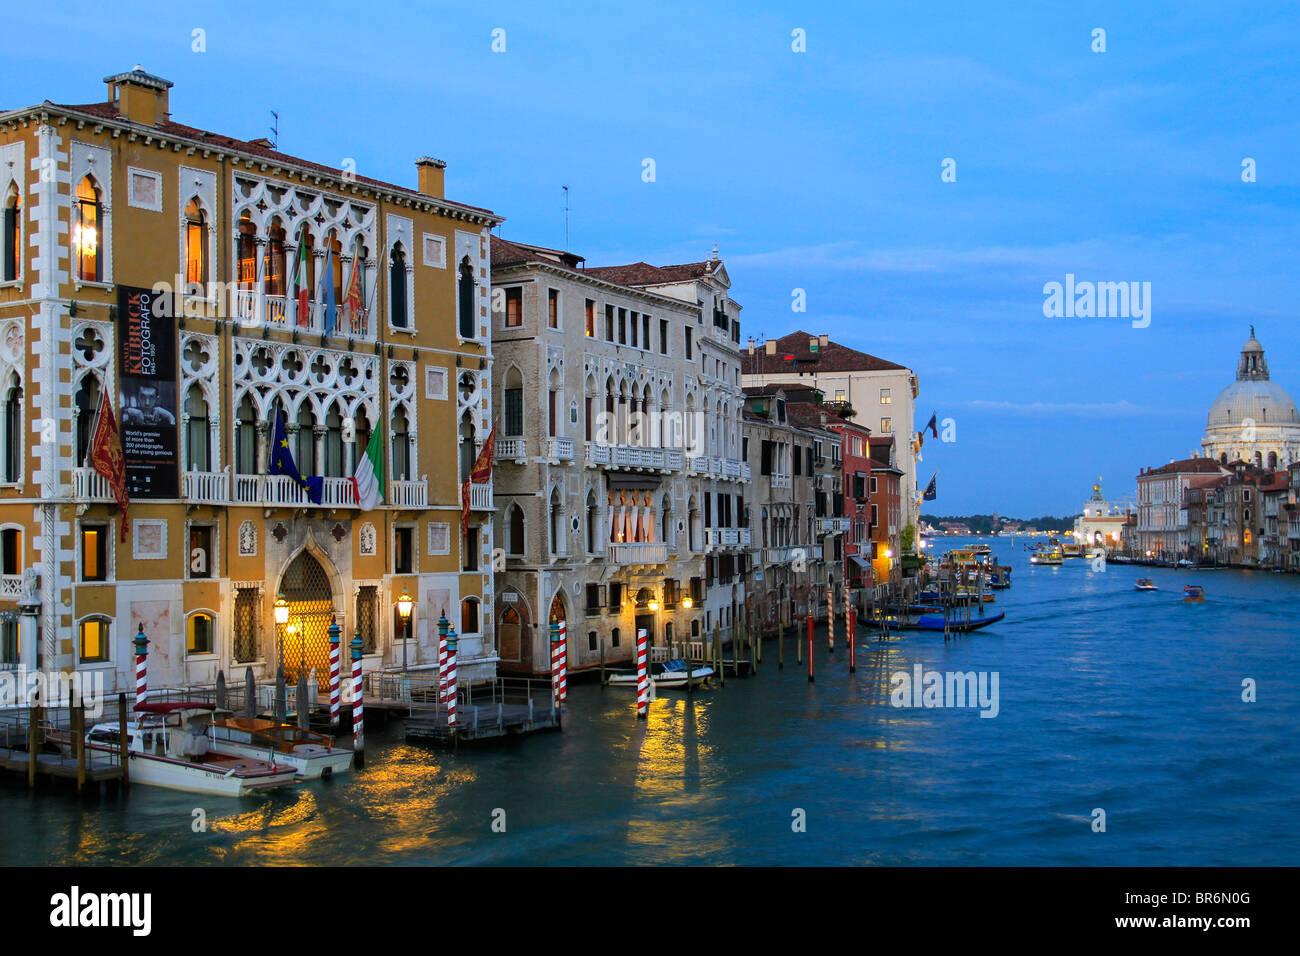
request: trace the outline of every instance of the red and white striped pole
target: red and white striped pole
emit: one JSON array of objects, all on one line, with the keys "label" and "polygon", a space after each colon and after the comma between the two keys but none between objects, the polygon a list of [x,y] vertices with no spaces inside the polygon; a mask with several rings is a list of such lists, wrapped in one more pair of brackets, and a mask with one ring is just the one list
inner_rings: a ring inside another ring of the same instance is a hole
[{"label": "red and white striped pole", "polygon": [[808,609],[807,620],[808,682],[814,682],[814,621],[812,599],[812,595],[808,594],[807,605]]},{"label": "red and white striped pole", "polygon": [[353,694],[352,707],[354,747],[354,761],[358,767],[364,765],[364,707],[362,673],[362,640],[358,632],[351,641],[352,681]]},{"label": "red and white striped pole", "polygon": [[143,623],[140,622],[137,635],[133,640],[135,655],[136,685],[136,698],[135,705],[138,710],[147,700],[147,647],[149,642],[143,631]]},{"label": "red and white striped pole", "polygon": [[337,730],[339,725],[341,696],[340,679],[340,625],[335,620],[328,629],[330,650],[330,723],[332,729]]},{"label": "red and white striped pole", "polygon": [[442,704],[446,702],[445,692],[446,684],[446,675],[448,663],[448,648],[447,644],[449,625],[443,610],[438,626],[439,632],[438,658],[439,690],[438,703]]},{"label": "red and white striped pole", "polygon": [[637,704],[636,715],[638,719],[648,718],[649,692],[650,685],[647,658],[647,634],[646,629],[640,627],[637,631]]},{"label": "red and white striped pole", "polygon": [[567,704],[567,625],[566,621],[559,621],[559,643],[558,647],[559,661],[558,694],[559,705],[562,709]]},{"label": "red and white striped pole", "polygon": [[447,675],[445,687],[449,731],[454,734],[457,726],[457,650],[458,639],[453,625],[446,636],[447,650]]},{"label": "red and white striped pole", "polygon": [[828,582],[826,590],[826,598],[828,637],[830,650],[833,654],[835,635],[834,608],[833,579],[828,578]]}]

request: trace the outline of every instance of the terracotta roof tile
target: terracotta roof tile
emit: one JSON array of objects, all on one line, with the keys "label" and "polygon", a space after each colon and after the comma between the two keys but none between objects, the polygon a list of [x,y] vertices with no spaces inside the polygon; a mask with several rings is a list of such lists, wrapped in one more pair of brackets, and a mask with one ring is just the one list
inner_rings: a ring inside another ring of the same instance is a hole
[{"label": "terracotta roof tile", "polygon": [[[744,374],[769,374],[778,375],[784,372],[812,372],[906,370],[906,367],[831,341],[814,353],[809,347],[810,340],[818,337],[800,330],[775,339],[776,355],[770,356],[757,347],[752,355],[742,355],[742,370]],[[787,355],[793,355],[795,367],[783,359]]]}]

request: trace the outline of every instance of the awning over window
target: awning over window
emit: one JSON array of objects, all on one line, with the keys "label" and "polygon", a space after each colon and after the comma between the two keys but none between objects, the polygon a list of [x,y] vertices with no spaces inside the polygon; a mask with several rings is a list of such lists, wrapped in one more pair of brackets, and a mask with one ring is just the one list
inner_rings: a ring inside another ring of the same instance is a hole
[{"label": "awning over window", "polygon": [[870,570],[871,566],[870,561],[866,559],[861,555],[857,554],[852,554],[848,556],[850,560],[856,563],[861,568],[865,570]]},{"label": "awning over window", "polygon": [[608,486],[610,490],[653,490],[659,488],[663,480],[657,476],[643,475],[639,474],[607,473]]}]

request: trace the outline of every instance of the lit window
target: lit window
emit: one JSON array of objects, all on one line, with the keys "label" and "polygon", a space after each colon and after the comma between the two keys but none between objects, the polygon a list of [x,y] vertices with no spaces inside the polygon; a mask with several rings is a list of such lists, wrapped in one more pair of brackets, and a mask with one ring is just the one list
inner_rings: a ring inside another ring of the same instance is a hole
[{"label": "lit window", "polygon": [[90,582],[107,580],[107,546],[108,530],[107,525],[83,525],[81,529],[81,580]]},{"label": "lit window", "polygon": [[78,184],[73,210],[72,242],[77,276],[82,281],[102,281],[102,221],[100,195],[91,178],[87,176]]},{"label": "lit window", "polygon": [[[185,257],[186,283],[191,285],[196,284],[203,286],[208,282],[208,266],[206,250],[206,217],[196,198],[190,200],[185,211],[186,218],[185,227]],[[203,294],[200,288],[197,294]]]},{"label": "lit window", "polygon": [[213,622],[211,616],[202,613],[192,615],[189,619],[187,629],[187,653],[192,654],[207,654],[212,653]]},{"label": "lit window", "polygon": [[881,405],[887,405],[892,403],[891,393],[889,388],[880,388],[880,396],[879,400]]},{"label": "lit window", "polygon": [[90,619],[80,624],[80,661],[85,662],[102,662],[108,660],[108,622],[102,619]]},{"label": "lit window", "polygon": [[887,434],[892,432],[892,420],[889,418],[881,418],[880,423],[880,428],[881,432]]}]

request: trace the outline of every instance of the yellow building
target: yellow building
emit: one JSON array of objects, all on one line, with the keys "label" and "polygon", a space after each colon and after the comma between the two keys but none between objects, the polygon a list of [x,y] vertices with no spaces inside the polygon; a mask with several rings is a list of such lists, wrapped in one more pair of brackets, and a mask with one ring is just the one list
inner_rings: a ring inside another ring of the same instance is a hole
[{"label": "yellow building", "polygon": [[[492,633],[490,485],[473,487],[470,520],[462,529],[459,484],[490,428],[489,231],[499,216],[443,198],[443,162],[417,160],[418,188],[398,187],[282,154],[265,140],[243,141],[173,122],[169,110],[170,83],[138,69],[108,78],[105,100],[81,106],[41,105],[0,113],[0,195],[5,207],[0,288],[0,398],[5,402],[0,507],[3,567],[0,607],[0,667],[103,672],[106,689],[133,688],[130,642],[141,625],[150,642],[151,687],[242,678],[246,665],[268,680],[282,655],[291,681],[303,665],[328,682],[328,624],[339,622],[345,643],[360,634],[367,668],[434,665],[441,613],[462,633],[460,678],[475,680],[496,672]],[[106,482],[86,461],[103,390],[117,413],[127,465],[130,531],[121,541],[123,517]],[[349,480],[375,429],[379,429],[385,476],[382,505],[362,513]],[[287,476],[267,474],[278,408],[300,473],[323,479],[319,506]],[[290,606],[290,626],[277,632],[272,607],[282,592]],[[409,622],[394,607],[404,590],[415,600]]]}]

